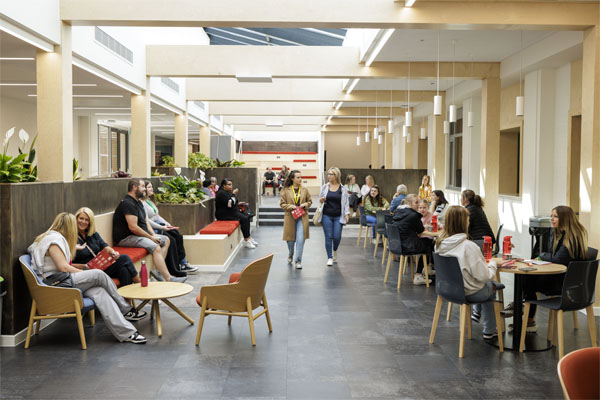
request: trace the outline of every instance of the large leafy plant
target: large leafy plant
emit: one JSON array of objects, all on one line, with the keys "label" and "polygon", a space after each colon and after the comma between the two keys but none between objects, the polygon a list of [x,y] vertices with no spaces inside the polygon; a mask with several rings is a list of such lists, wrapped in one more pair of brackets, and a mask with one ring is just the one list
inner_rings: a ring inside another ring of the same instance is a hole
[{"label": "large leafy plant", "polygon": [[[37,177],[37,168],[32,166],[36,151],[32,150],[35,139],[32,143],[29,154],[23,152],[19,147],[19,155],[14,157],[6,154],[8,149],[8,145],[12,136],[14,135],[15,127],[13,127],[6,132],[2,147],[3,151],[0,157],[0,182],[7,183],[28,182],[35,181]],[[23,145],[29,140],[29,136],[25,130],[21,129],[19,132],[19,137],[23,143]]]},{"label": "large leafy plant", "polygon": [[169,155],[166,155],[162,157],[162,166],[165,167],[175,167],[176,165],[173,157]]},{"label": "large leafy plant", "polygon": [[188,153],[188,168],[196,168],[202,170],[211,170],[215,168],[216,164],[214,160],[202,153],[197,152],[195,153]]},{"label": "large leafy plant", "polygon": [[245,162],[242,162],[234,159],[227,161],[222,162],[217,157],[216,161],[216,165],[217,167],[228,168],[236,168],[245,165]]},{"label": "large leafy plant", "polygon": [[184,176],[176,176],[168,180],[162,181],[163,186],[158,188],[158,194],[156,194],[156,199],[158,203],[181,204],[193,204],[200,203],[206,196],[198,186],[198,182],[194,180],[190,180]]}]

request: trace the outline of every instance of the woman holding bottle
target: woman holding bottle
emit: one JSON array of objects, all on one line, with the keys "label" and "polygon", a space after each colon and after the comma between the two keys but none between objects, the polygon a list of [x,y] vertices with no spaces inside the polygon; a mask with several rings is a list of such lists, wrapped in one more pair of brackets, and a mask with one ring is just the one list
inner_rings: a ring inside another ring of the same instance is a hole
[{"label": "woman holding bottle", "polygon": [[[309,222],[308,212],[312,202],[310,194],[307,188],[301,186],[302,178],[300,171],[294,170],[289,173],[284,183],[284,187],[281,192],[280,207],[285,211],[284,218],[283,240],[287,242],[288,250],[288,264],[294,264],[296,269],[301,269],[304,241],[309,238]],[[304,212],[303,215],[298,217],[294,216],[294,211],[298,208],[302,208]]]}]

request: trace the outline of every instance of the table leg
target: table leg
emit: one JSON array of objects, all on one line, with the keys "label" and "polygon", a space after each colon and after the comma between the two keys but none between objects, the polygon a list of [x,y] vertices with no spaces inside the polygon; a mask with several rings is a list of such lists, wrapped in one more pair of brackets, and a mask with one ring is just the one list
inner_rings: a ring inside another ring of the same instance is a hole
[{"label": "table leg", "polygon": [[194,324],[194,320],[191,318],[176,306],[173,304],[167,299],[162,299],[162,301],[186,320],[192,325]]},{"label": "table leg", "polygon": [[153,300],[153,307],[155,311],[156,322],[157,328],[157,333],[158,337],[161,337],[162,335],[162,329],[160,315],[158,300]]},{"label": "table leg", "polygon": [[[144,300],[140,305],[136,306],[134,304],[134,308],[135,307],[137,311],[141,310],[144,306],[150,302],[150,300]],[[133,299],[132,300],[133,302]]]},{"label": "table leg", "polygon": [[520,342],[520,338],[522,326],[522,312],[523,290],[523,275],[519,274],[514,274],[514,298],[513,296],[514,303],[513,327],[512,348],[515,349],[519,349]]}]

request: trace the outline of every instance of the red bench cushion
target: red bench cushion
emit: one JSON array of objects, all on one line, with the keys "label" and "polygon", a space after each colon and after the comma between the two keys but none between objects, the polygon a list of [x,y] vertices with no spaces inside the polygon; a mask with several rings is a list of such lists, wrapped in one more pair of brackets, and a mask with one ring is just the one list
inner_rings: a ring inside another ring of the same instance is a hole
[{"label": "red bench cushion", "polygon": [[130,247],[113,247],[114,250],[121,254],[123,254],[128,255],[131,259],[133,263],[137,262],[143,258],[148,254],[146,250],[142,248]]},{"label": "red bench cushion", "polygon": [[120,280],[116,278],[112,278],[112,280],[115,284],[117,287],[118,289],[120,286]]},{"label": "red bench cushion", "polygon": [[230,235],[237,229],[239,225],[239,221],[215,221],[202,229],[199,233],[202,234],[225,234]]}]

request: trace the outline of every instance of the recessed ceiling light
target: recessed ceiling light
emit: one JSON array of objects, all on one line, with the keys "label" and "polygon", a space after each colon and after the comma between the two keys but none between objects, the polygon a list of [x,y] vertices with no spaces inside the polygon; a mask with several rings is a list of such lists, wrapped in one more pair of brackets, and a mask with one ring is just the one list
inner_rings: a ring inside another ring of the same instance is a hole
[{"label": "recessed ceiling light", "polygon": [[[124,96],[122,95],[100,95],[90,94],[86,94],[84,95],[80,94],[78,95],[74,95],[71,97],[84,98],[121,98]],[[28,97],[37,97],[37,94],[29,94]]]},{"label": "recessed ceiling light", "polygon": [[73,110],[129,110],[132,108],[128,107],[86,107],[78,106],[73,108],[75,109]]},{"label": "recessed ceiling light", "polygon": [[30,57],[0,57],[0,61],[34,61],[35,59],[36,58]]},{"label": "recessed ceiling light", "polygon": [[241,83],[272,83],[272,76],[270,75],[236,75],[236,79]]},{"label": "recessed ceiling light", "polygon": [[[30,83],[10,82],[2,82],[4,83],[0,83],[0,86],[37,86],[37,83]],[[74,84],[71,86],[76,87],[95,87],[98,85],[93,83],[88,84],[82,83],[84,84]]]},{"label": "recessed ceiling light", "polygon": [[416,0],[405,0],[405,7],[410,7],[414,4]]}]

